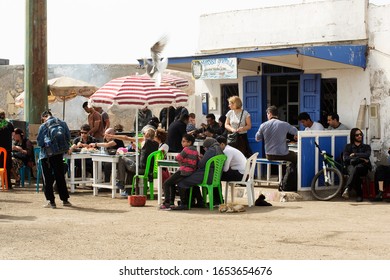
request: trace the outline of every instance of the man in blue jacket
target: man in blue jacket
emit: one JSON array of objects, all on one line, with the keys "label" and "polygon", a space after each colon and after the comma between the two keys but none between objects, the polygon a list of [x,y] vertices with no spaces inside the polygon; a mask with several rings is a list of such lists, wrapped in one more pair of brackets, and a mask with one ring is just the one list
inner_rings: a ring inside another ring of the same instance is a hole
[{"label": "man in blue jacket", "polygon": [[[43,207],[55,209],[56,207],[55,198],[53,190],[53,183],[56,181],[60,198],[63,202],[63,206],[72,206],[72,204],[68,201],[69,195],[66,184],[64,172],[64,167],[63,154],[68,151],[70,140],[70,132],[66,123],[58,118],[53,117],[51,112],[48,110],[42,113],[41,117],[43,122],[39,128],[38,132],[37,141],[38,146],[41,148],[39,158],[41,160],[43,176],[43,181],[45,186],[44,193],[48,203]],[[53,135],[55,130],[57,135]]]}]

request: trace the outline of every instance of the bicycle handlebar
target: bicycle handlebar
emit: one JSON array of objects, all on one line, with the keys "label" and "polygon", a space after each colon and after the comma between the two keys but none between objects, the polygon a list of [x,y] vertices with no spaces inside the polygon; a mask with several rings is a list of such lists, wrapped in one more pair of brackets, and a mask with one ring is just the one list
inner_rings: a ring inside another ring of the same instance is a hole
[{"label": "bicycle handlebar", "polygon": [[328,157],[333,158],[333,156],[327,153],[325,152],[327,151],[322,151],[318,143],[316,142],[314,142],[316,147],[318,148],[321,155],[326,155]]}]

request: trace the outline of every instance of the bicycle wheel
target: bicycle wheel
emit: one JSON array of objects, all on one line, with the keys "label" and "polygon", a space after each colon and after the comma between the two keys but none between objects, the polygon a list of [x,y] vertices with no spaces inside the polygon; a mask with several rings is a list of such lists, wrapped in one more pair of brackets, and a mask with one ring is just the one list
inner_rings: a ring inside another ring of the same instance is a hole
[{"label": "bicycle wheel", "polygon": [[326,170],[327,172],[328,182],[326,182],[324,174],[324,169],[320,170],[314,177],[311,184],[311,190],[314,197],[319,200],[326,201],[331,199],[335,197],[340,193],[343,186],[343,182],[344,178],[342,173],[338,169],[334,168],[327,168]]}]

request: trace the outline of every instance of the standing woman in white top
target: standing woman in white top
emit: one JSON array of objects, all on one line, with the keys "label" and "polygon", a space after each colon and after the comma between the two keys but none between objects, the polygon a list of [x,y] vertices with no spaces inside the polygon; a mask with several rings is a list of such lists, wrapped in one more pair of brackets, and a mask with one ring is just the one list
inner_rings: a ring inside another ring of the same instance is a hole
[{"label": "standing woman in white top", "polygon": [[230,111],[226,115],[225,129],[227,130],[228,134],[232,133],[237,132],[239,133],[237,149],[239,150],[248,158],[253,154],[250,148],[247,135],[247,131],[251,129],[251,119],[250,115],[247,111],[242,109],[242,103],[241,99],[237,96],[233,96],[228,99]]}]

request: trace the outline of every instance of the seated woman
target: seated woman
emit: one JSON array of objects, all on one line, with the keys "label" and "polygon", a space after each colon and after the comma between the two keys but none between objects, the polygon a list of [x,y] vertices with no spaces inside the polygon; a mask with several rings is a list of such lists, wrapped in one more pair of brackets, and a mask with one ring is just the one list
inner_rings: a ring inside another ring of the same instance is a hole
[{"label": "seated woman", "polygon": [[[69,154],[73,153],[76,149],[88,148],[89,147],[91,143],[96,143],[97,139],[89,135],[90,127],[88,124],[83,124],[80,128],[80,136],[76,137],[73,141],[73,143],[68,152]],[[81,175],[81,159],[76,159],[75,162],[76,169],[75,173],[76,177],[80,177]],[[87,172],[93,174],[93,163],[91,158],[89,158],[85,160],[86,164],[86,168]]]},{"label": "seated woman", "polygon": [[34,163],[34,155],[33,146],[30,140],[24,137],[24,133],[20,128],[15,128],[12,138],[13,138],[12,147],[12,167],[11,172],[15,180],[15,186],[20,186],[20,178],[19,169],[24,166],[28,168],[33,167]]},{"label": "seated woman", "polygon": [[[122,140],[114,139],[115,138],[111,137],[115,135],[115,131],[113,128],[109,128],[105,131],[104,138],[104,142],[97,143],[93,143],[89,144],[90,149],[91,148],[95,148],[97,149],[102,147],[108,150],[109,151],[115,151],[119,148],[124,147],[124,144]],[[109,182],[110,180],[112,165],[110,162],[103,162],[103,168],[105,180],[105,182]]]},{"label": "seated woman", "polygon": [[155,141],[158,143],[159,147],[158,149],[163,151],[164,153],[164,158],[166,158],[166,156],[169,150],[169,146],[165,143],[167,138],[167,133],[165,130],[161,129],[157,129],[154,137],[154,141]]},{"label": "seated woman", "polygon": [[[144,173],[148,156],[153,152],[158,150],[159,146],[157,142],[153,140],[155,136],[155,130],[150,128],[144,131],[144,135],[143,140],[141,144],[140,157],[138,169],[139,175]],[[118,162],[117,166],[118,170],[117,187],[120,189],[124,189],[125,185],[126,173],[128,176],[128,180],[131,181],[136,172],[136,163],[134,159],[126,157],[121,157]],[[109,138],[112,139],[121,139],[125,140],[134,141],[135,138],[124,135],[110,135]],[[129,193],[129,190],[124,190],[121,195],[126,197]]]}]

